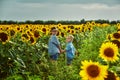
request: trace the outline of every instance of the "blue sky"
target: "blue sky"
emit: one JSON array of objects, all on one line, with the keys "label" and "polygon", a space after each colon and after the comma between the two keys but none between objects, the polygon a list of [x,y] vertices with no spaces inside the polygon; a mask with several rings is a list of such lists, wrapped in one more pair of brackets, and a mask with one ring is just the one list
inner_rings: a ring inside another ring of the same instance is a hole
[{"label": "blue sky", "polygon": [[120,20],[120,0],[0,0],[0,20],[12,20],[17,21],[36,20],[57,20],[55,21],[62,20],[79,20],[83,19],[88,20],[96,20],[100,19],[111,20]]}]

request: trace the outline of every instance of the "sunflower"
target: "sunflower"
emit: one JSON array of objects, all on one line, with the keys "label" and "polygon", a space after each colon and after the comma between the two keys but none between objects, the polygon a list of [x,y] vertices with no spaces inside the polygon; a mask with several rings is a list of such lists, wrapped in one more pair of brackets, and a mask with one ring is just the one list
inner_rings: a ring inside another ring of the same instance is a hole
[{"label": "sunflower", "polygon": [[42,29],[43,34],[44,33],[46,33],[46,28],[44,26]]},{"label": "sunflower", "polygon": [[40,32],[39,34],[40,31],[39,30],[35,30],[33,33],[35,38],[39,38],[40,36]]},{"label": "sunflower", "polygon": [[36,40],[34,36],[30,36],[30,42],[33,46],[36,42]]},{"label": "sunflower", "polygon": [[4,30],[3,29],[2,25],[1,27],[0,25],[0,31]]},{"label": "sunflower", "polygon": [[4,30],[6,31],[10,29],[10,27],[6,25],[5,27],[4,25]]},{"label": "sunflower", "polygon": [[116,39],[120,40],[120,33],[116,32],[117,33],[113,33],[112,38],[113,40]]},{"label": "sunflower", "polygon": [[108,61],[114,62],[119,59],[118,56],[119,54],[117,45],[111,42],[107,42],[102,44],[100,49],[99,52],[100,52],[99,56],[105,60]]},{"label": "sunflower", "polygon": [[75,30],[71,30],[71,34],[75,34]]},{"label": "sunflower", "polygon": [[[56,35],[56,36],[60,36],[61,32],[59,30]],[[51,34],[51,33],[50,32],[50,34]]]},{"label": "sunflower", "polygon": [[119,78],[115,73],[108,71],[107,79],[106,77],[104,80],[119,80]]},{"label": "sunflower", "polygon": [[26,30],[27,35],[32,36],[33,36],[32,30],[31,32],[30,29],[28,30]]},{"label": "sunflower", "polygon": [[105,80],[103,79],[107,77],[107,72],[108,66],[104,66],[102,65],[98,62],[93,62],[90,60],[89,62],[85,60],[86,61],[83,61],[81,62],[83,66],[81,66],[81,70],[82,69],[79,73],[79,74],[82,78],[82,80]]},{"label": "sunflower", "polygon": [[20,32],[21,31],[21,27],[19,26],[17,26],[15,27],[17,32]]},{"label": "sunflower", "polygon": [[68,28],[73,29],[74,29],[74,26],[73,25],[69,25]]},{"label": "sunflower", "polygon": [[70,33],[71,31],[72,30],[68,29],[67,32]]},{"label": "sunflower", "polygon": [[9,42],[9,34],[8,36],[7,32],[0,32],[0,40],[4,45],[8,40]]},{"label": "sunflower", "polygon": [[14,37],[16,35],[16,31],[12,28],[10,30],[9,28],[9,33],[10,37]]},{"label": "sunflower", "polygon": [[61,36],[64,37],[66,35],[62,32],[61,31]]},{"label": "sunflower", "polygon": [[59,23],[57,26],[60,27],[63,25]]},{"label": "sunflower", "polygon": [[23,42],[28,42],[26,41],[30,40],[30,36],[26,33],[22,33],[21,36]]}]

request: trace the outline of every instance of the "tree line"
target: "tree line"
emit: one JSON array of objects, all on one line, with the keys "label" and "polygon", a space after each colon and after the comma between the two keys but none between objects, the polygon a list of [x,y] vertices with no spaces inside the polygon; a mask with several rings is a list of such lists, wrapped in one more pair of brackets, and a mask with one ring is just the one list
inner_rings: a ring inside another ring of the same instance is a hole
[{"label": "tree line", "polygon": [[94,21],[95,23],[99,23],[104,24],[102,23],[115,24],[120,23],[120,20],[115,21],[103,20],[102,19],[96,20],[89,20],[81,19],[83,20],[76,21],[68,20],[70,21],[66,20],[59,20],[61,21],[49,20],[45,21],[41,20],[37,20],[33,21],[29,20],[23,21],[18,21],[8,20],[10,21],[4,20],[0,20],[0,24],[44,24],[42,25],[47,24],[60,24],[58,23],[63,24],[85,24],[85,23]]}]

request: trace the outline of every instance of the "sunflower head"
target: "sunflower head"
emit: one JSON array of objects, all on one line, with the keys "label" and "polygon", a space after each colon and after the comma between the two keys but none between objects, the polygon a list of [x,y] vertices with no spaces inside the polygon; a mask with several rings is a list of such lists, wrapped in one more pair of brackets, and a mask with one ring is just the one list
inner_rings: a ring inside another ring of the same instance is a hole
[{"label": "sunflower head", "polygon": [[35,40],[34,36],[30,36],[30,42],[33,46],[36,42],[36,38]]},{"label": "sunflower head", "polygon": [[46,33],[46,28],[44,26],[42,29],[43,34],[44,33]]},{"label": "sunflower head", "polygon": [[112,38],[113,39],[119,39],[120,41],[120,33],[116,32],[117,33],[113,33]]},{"label": "sunflower head", "polygon": [[35,30],[33,33],[35,38],[39,38],[40,36],[40,34],[38,30]]},{"label": "sunflower head", "polygon": [[117,45],[112,43],[113,42],[107,42],[102,44],[100,49],[99,52],[100,52],[99,56],[104,59],[104,60],[113,62],[119,59],[118,57],[118,53],[119,54]]},{"label": "sunflower head", "polygon": [[69,25],[68,28],[73,29],[74,29],[74,26],[73,25]]},{"label": "sunflower head", "polygon": [[104,66],[98,63],[99,62],[86,61],[82,61],[82,64],[81,69],[83,69],[79,72],[81,73],[79,73],[83,80],[102,80],[107,77],[107,72],[108,66]]},{"label": "sunflower head", "polygon": [[22,33],[21,36],[23,42],[27,42],[30,38],[30,36],[28,34],[24,33]]},{"label": "sunflower head", "polygon": [[10,32],[10,36],[14,36],[16,32],[12,29],[8,32]]},{"label": "sunflower head", "polygon": [[7,33],[5,32],[0,32],[0,40],[4,45],[8,40],[9,42],[9,37]]},{"label": "sunflower head", "polygon": [[61,36],[64,37],[66,35],[62,32],[61,31]]}]

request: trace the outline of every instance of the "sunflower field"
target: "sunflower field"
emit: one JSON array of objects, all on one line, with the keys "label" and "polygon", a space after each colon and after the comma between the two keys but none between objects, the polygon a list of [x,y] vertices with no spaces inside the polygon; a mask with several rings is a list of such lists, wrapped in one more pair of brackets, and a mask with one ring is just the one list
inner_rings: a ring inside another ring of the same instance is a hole
[{"label": "sunflower field", "polygon": [[[35,24],[15,24],[7,25],[1,24],[0,27],[0,80],[120,80],[120,23],[115,24],[113,25],[105,23],[104,24],[92,22],[88,22],[84,24],[75,25],[69,24],[70,25],[54,24],[45,25]],[[58,38],[60,42],[62,49],[65,49],[66,44],[65,39],[65,38],[68,34],[72,34],[74,37],[73,43],[77,51],[73,60],[71,66],[67,66],[66,63],[66,53],[64,53],[60,54],[58,59],[56,62],[52,63],[51,64],[50,59],[48,55],[48,41],[51,35],[50,31],[52,27],[57,27],[59,31],[57,35]]]}]

